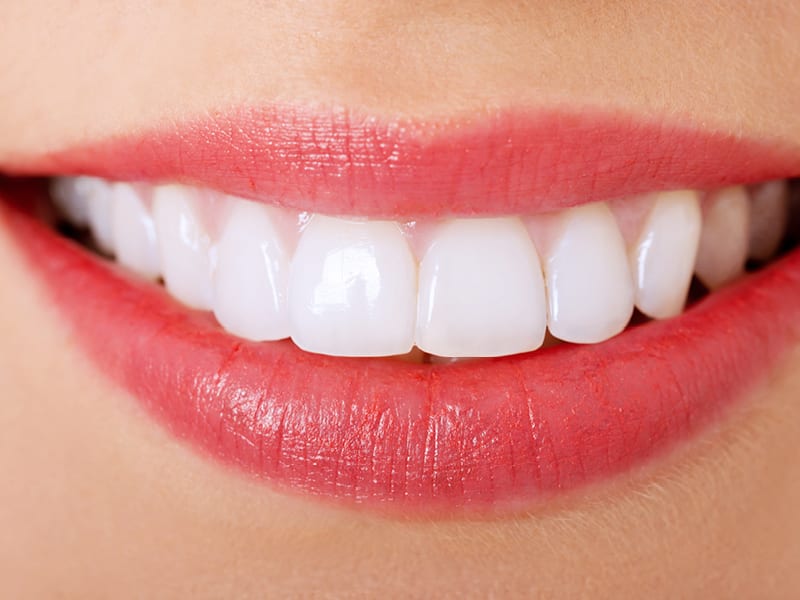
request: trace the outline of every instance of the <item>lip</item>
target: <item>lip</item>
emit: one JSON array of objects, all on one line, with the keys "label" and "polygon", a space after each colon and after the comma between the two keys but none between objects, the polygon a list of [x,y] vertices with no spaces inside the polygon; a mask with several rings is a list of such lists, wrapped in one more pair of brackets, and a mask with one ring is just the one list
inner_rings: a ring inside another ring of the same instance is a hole
[{"label": "lip", "polygon": [[529,504],[625,471],[663,453],[724,415],[800,338],[800,252],[793,253],[738,284],[707,297],[678,318],[635,327],[598,346],[563,345],[528,354],[450,366],[418,365],[382,359],[346,359],[304,353],[288,342],[257,344],[230,337],[205,313],[188,310],[171,299],[161,287],[137,279],[61,237],[31,215],[37,191],[0,189],[0,221],[69,323],[75,338],[103,373],[126,388],[156,421],[203,453],[287,490],[343,501],[424,513],[497,510]]},{"label": "lip", "polygon": [[[662,454],[727,414],[800,338],[800,252],[794,252],[739,283],[706,297],[678,318],[632,327],[604,344],[585,346],[562,345],[527,354],[454,365],[419,365],[384,359],[347,359],[304,353],[289,342],[252,343],[229,336],[209,316],[177,304],[161,287],[141,281],[61,237],[32,216],[41,187],[13,184],[0,189],[0,219],[55,305],[59,306],[77,341],[103,373],[129,391],[157,422],[207,455],[285,489],[345,502],[418,511],[500,510],[527,505],[591,482],[604,480]],[[278,181],[268,168],[247,159],[270,145],[256,140],[231,157],[229,139],[217,147],[191,127],[182,134],[171,132],[156,138],[117,140],[42,157],[15,172],[90,173],[118,179],[156,179],[173,176],[232,192],[246,182],[259,194]],[[594,123],[601,133],[633,136],[611,142],[628,149],[629,173],[617,195],[653,190],[672,176],[684,186],[701,181],[723,183],[791,174],[800,161],[800,153],[765,149],[765,144],[695,131],[673,136],[660,132],[662,162],[646,167],[653,154],[630,155],[654,131],[613,120]],[[573,154],[556,175],[546,175],[543,165],[555,165],[556,154],[539,160],[534,197],[511,191],[515,178],[507,176],[504,204],[480,204],[477,192],[454,212],[499,212],[513,206],[526,211],[576,203],[579,189],[594,191],[580,202],[599,198],[619,179],[617,153],[605,162],[602,153],[589,149]],[[362,179],[339,178],[322,161],[319,168],[330,177],[331,188],[317,187],[316,175],[292,171],[287,189],[315,189],[308,210],[362,209],[362,200],[387,189],[388,179],[378,179],[361,199],[336,200],[331,190],[358,190]],[[458,143],[479,143],[474,130],[450,140],[451,158],[420,174],[422,188],[434,189],[436,181],[425,178],[466,156]],[[424,209],[420,195],[399,205],[389,200],[366,214]],[[415,142],[399,153],[401,164],[412,164],[423,155]],[[563,152],[580,141],[573,131],[551,143]],[[575,194],[566,199],[545,192],[543,181]],[[441,213],[447,194],[437,197],[425,214]],[[476,180],[484,193],[495,170],[488,169]],[[445,138],[433,135],[431,144],[444,153]],[[558,125],[533,124],[555,136]],[[567,176],[582,172],[591,176],[576,179],[570,188]],[[228,173],[221,171],[239,159],[243,167]],[[695,160],[693,168],[678,177],[680,168]],[[715,159],[705,154],[711,147],[721,152]],[[273,154],[288,164],[298,158]],[[401,180],[411,185],[412,169]],[[512,138],[507,161],[516,152]],[[189,152],[178,160],[171,152]],[[203,148],[190,150],[192,140]]]},{"label": "lip", "polygon": [[447,215],[530,214],[657,190],[689,188],[703,189],[790,177],[800,173],[800,148],[781,142],[748,139],[738,135],[660,119],[643,119],[629,114],[586,107],[580,110],[505,111],[433,121],[405,120],[389,121],[345,109],[330,110],[285,106],[210,112],[206,117],[165,125],[134,135],[125,135],[32,157],[20,157],[0,167],[8,173],[18,175],[89,174],[113,179],[181,182],[208,187],[234,195],[304,211],[390,218],[412,218]]}]

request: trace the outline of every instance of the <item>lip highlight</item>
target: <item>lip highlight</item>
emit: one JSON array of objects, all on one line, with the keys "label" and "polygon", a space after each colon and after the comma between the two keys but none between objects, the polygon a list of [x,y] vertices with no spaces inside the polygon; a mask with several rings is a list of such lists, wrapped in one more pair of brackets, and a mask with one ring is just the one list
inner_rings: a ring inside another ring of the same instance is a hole
[{"label": "lip highlight", "polygon": [[625,197],[656,190],[717,188],[732,184],[785,178],[800,173],[800,148],[659,119],[643,119],[621,112],[610,112],[590,107],[579,110],[503,111],[445,120],[386,120],[345,109],[323,110],[304,107],[276,106],[212,112],[206,117],[152,129],[142,134],[124,135],[3,165],[5,172],[18,175],[66,175],[83,174],[128,181],[166,181],[205,186],[237,196],[315,213],[391,218],[408,218],[449,215],[533,214],[593,201]]}]

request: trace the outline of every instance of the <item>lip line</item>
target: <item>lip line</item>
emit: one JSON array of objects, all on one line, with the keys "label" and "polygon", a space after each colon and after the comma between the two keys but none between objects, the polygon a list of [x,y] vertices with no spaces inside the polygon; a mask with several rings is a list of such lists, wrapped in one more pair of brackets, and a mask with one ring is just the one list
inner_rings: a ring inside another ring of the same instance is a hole
[{"label": "lip line", "polygon": [[518,507],[624,471],[664,452],[726,414],[800,336],[800,306],[791,299],[800,294],[800,252],[795,252],[736,286],[716,292],[677,319],[637,326],[598,346],[562,346],[529,354],[445,367],[415,365],[376,359],[347,359],[306,354],[287,343],[258,344],[241,341],[221,331],[210,316],[181,307],[161,288],[124,275],[4,202],[0,204],[0,220],[73,328],[74,337],[102,371],[130,391],[155,420],[208,455],[288,489],[341,501],[391,506],[404,512],[450,513],[471,507],[480,511]]},{"label": "lip line", "polygon": [[388,120],[350,110],[288,106],[271,106],[263,108],[240,107],[133,135],[122,135],[0,165],[1,169],[13,175],[93,175],[117,180],[185,183],[303,211],[340,215],[398,219],[463,215],[533,214],[599,200],[608,200],[668,189],[705,189],[791,177],[800,175],[800,147],[779,141],[756,140],[666,119],[645,119],[630,113],[592,108],[530,111],[508,110],[444,121]]}]

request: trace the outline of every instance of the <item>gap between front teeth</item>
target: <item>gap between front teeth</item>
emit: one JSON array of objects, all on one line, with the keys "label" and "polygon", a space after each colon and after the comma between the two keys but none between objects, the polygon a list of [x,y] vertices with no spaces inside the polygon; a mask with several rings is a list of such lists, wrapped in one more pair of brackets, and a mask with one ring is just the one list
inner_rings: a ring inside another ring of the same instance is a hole
[{"label": "gap between front teeth", "polygon": [[234,335],[257,342],[291,338],[303,350],[338,356],[406,356],[414,348],[439,357],[494,357],[532,351],[542,346],[546,335],[574,343],[598,343],[617,335],[626,327],[635,309],[654,319],[670,318],[682,312],[694,274],[712,291],[742,276],[748,256],[763,262],[775,253],[786,231],[788,214],[787,182],[771,182],[749,189],[739,186],[704,194],[696,191],[667,191],[620,202],[590,204],[539,216],[459,219],[408,223],[302,214],[186,186],[113,183],[92,177],[55,178],[50,191],[63,217],[75,226],[90,228],[98,249],[145,278],[162,278],[169,293],[191,308],[212,311],[222,327]]}]

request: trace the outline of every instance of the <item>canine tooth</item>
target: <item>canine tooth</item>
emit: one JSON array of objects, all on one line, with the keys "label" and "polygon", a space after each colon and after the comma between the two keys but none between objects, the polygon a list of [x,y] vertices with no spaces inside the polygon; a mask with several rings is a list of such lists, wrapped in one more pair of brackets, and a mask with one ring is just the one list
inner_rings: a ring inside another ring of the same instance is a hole
[{"label": "canine tooth", "polygon": [[293,339],[300,348],[313,352],[343,356],[388,356],[408,353],[413,347],[417,289],[417,272],[415,260],[397,224],[384,221],[358,221],[318,216],[311,219],[300,238],[292,264],[289,288],[289,312]]},{"label": "canine tooth", "polygon": [[636,290],[636,306],[645,314],[653,318],[661,319],[679,315],[685,304],[695,265],[702,226],[702,217],[698,192],[691,191],[674,191],[659,194],[647,218],[637,241],[630,251],[631,270]]},{"label": "canine tooth", "polygon": [[549,218],[547,225],[556,228],[551,241],[544,245],[543,257],[549,310],[548,319],[549,329],[553,336],[562,340],[577,343],[596,343],[614,336],[623,330],[632,316],[634,301],[634,290],[624,241],[612,213],[605,203],[597,203],[562,211]]},{"label": "canine tooth", "polygon": [[252,202],[241,200],[233,200],[234,206],[217,245],[217,261],[213,281],[214,298],[213,302],[215,317],[225,329],[241,337],[255,341],[275,340],[290,337],[287,299],[289,263],[290,257],[273,221],[270,209]]},{"label": "canine tooth", "polygon": [[129,184],[119,183],[112,186],[113,205],[112,220],[112,229],[117,261],[145,278],[154,279],[158,278],[160,271],[158,243],[153,219],[135,188]]},{"label": "canine tooth", "polygon": [[703,216],[704,220],[695,270],[698,277],[708,289],[714,290],[736,279],[743,273],[748,251],[750,210],[748,193],[743,186],[735,186],[716,191],[708,199]]},{"label": "canine tooth", "polygon": [[98,181],[96,178],[81,176],[77,177],[59,177],[52,180],[50,184],[50,193],[56,207],[67,222],[77,227],[86,227],[89,223],[88,195],[92,186]]},{"label": "canine tooth", "polygon": [[547,311],[543,277],[538,254],[521,220],[514,218],[462,219],[445,223],[437,229],[420,265],[416,343],[423,351],[440,356],[455,357],[483,357],[507,355],[534,350],[543,343],[547,322]]},{"label": "canine tooth", "polygon": [[155,188],[153,199],[153,215],[159,243],[161,270],[167,288],[174,297],[193,308],[210,310],[212,306],[211,263],[211,240],[200,220],[196,197],[192,190],[178,185],[168,185]]},{"label": "canine tooth", "polygon": [[786,233],[789,219],[789,197],[788,184],[786,180],[777,180],[754,186],[751,190],[751,215],[749,239],[749,256],[755,260],[765,261],[771,258],[777,251]]}]

